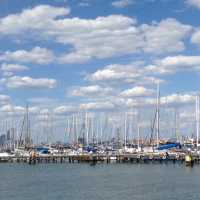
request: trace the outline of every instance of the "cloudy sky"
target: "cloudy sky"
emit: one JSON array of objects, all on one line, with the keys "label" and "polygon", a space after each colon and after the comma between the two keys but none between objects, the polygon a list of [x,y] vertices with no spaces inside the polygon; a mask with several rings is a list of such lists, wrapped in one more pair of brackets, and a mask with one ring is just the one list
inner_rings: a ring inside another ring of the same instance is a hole
[{"label": "cloudy sky", "polygon": [[194,104],[195,95],[199,90],[200,80],[199,76],[200,66],[200,0],[44,0],[0,0],[0,112],[21,112],[28,101],[33,112],[39,112],[43,109],[49,109],[57,115],[63,115],[80,109],[95,111],[125,110],[133,107],[155,105],[156,85],[160,81],[161,93],[161,103],[176,104]]}]

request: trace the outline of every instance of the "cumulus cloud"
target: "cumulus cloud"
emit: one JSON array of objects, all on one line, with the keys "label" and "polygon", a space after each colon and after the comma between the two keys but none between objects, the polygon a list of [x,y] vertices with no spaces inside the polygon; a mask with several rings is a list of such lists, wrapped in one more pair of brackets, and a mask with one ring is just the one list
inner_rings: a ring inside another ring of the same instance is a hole
[{"label": "cumulus cloud", "polygon": [[14,106],[10,104],[6,104],[8,105],[2,105],[4,106],[0,107],[0,112],[3,112],[9,114],[23,114],[25,110],[24,107],[18,106]]},{"label": "cumulus cloud", "polygon": [[73,106],[59,106],[54,109],[54,113],[58,115],[69,114],[73,112],[77,111],[77,108]]},{"label": "cumulus cloud", "polygon": [[[164,96],[163,95],[160,99],[160,105],[163,106],[172,106],[183,105],[187,105],[195,102],[195,98],[196,98],[194,94],[187,93],[189,94],[172,94]],[[157,99],[155,98],[150,97],[146,97],[146,98],[139,99],[131,98],[123,99],[125,100],[121,102],[124,104],[128,107],[155,107],[156,105]]]},{"label": "cumulus cloud", "polygon": [[176,104],[186,104],[190,103],[195,102],[195,100],[196,96],[191,94],[172,94],[161,98],[161,104],[170,104],[168,105],[173,104],[171,105]]},{"label": "cumulus cloud", "polygon": [[178,56],[168,56],[161,59],[152,60],[152,63],[148,65],[145,63],[139,65],[132,63],[125,65],[114,64],[106,66],[101,69],[100,69],[93,73],[86,75],[85,79],[94,82],[113,82],[113,81],[118,83],[120,82],[146,85],[153,84],[160,82],[161,83],[165,81],[160,77],[164,76],[168,74],[174,74],[180,71],[199,71],[200,69],[200,56],[176,55]]},{"label": "cumulus cloud", "polygon": [[200,0],[188,0],[184,1],[187,2],[185,3],[191,6],[196,7],[198,9],[200,9]]},{"label": "cumulus cloud", "polygon": [[47,105],[48,103],[48,105],[52,104],[56,104],[58,101],[58,99],[54,99],[46,97],[32,97],[34,98],[30,98],[29,97],[28,102],[35,104],[42,104]]},{"label": "cumulus cloud", "polygon": [[30,69],[26,66],[17,64],[11,64],[3,63],[1,66],[1,70],[4,71],[16,72],[20,71],[24,71]]},{"label": "cumulus cloud", "polygon": [[141,97],[150,96],[154,94],[154,90],[145,88],[146,87],[139,86],[135,86],[137,87],[134,87],[130,89],[124,90],[123,93],[122,91],[120,95],[123,97]]},{"label": "cumulus cloud", "polygon": [[4,76],[11,76],[14,74],[12,73],[19,72],[29,70],[29,69],[28,67],[24,65],[14,64],[3,63],[1,66],[1,68],[0,68],[3,73]]},{"label": "cumulus cloud", "polygon": [[90,96],[102,96],[111,94],[113,91],[113,89],[109,87],[102,87],[98,85],[92,85],[90,86],[80,87],[76,89],[74,89],[71,93],[72,96],[83,96],[81,97],[87,96],[85,97]]},{"label": "cumulus cloud", "polygon": [[[82,63],[94,58],[102,59],[116,56],[120,56],[144,51],[153,54],[159,54],[167,52],[179,52],[185,50],[184,40],[188,35],[191,29],[190,26],[182,24],[174,19],[168,19],[153,23],[149,25],[148,24],[138,25],[136,19],[121,15],[113,15],[102,17],[98,17],[95,19],[84,19],[76,17],[70,18],[66,16],[69,12],[69,8],[61,8],[50,6],[45,6],[41,5],[33,8],[24,10],[18,14],[13,14],[0,19],[0,34],[7,35],[19,35],[23,37],[34,35],[33,39],[43,37],[47,40],[50,39],[53,41],[72,47],[55,60],[58,62],[63,63]],[[22,61],[27,58],[29,60],[43,64],[51,62],[53,57],[52,53],[46,49],[41,49],[37,48],[32,54],[36,53],[38,55],[38,59],[33,58],[29,55],[23,56]],[[28,53],[24,50],[17,52],[17,55],[13,55],[14,52],[8,52],[4,55],[0,56],[0,60],[17,60],[18,55]],[[33,34],[39,35],[37,37]]]},{"label": "cumulus cloud", "polygon": [[125,65],[113,64],[111,65],[106,66],[102,69],[98,70],[92,74],[88,75],[87,78],[88,80],[93,81],[104,81],[109,80],[107,81],[114,80],[129,79],[136,78],[142,75],[140,74],[142,73],[140,68],[132,66],[131,64],[129,65]]},{"label": "cumulus cloud", "polygon": [[185,25],[179,22],[175,19],[169,19],[171,18],[163,20],[159,23],[153,23],[152,25],[148,25],[146,24],[141,26],[142,31],[144,35],[145,41],[145,45],[143,49],[145,52],[157,54],[175,52],[179,52],[184,50],[185,49],[185,45],[184,44],[183,39],[187,37],[192,29],[192,27],[188,25]]},{"label": "cumulus cloud", "polygon": [[162,75],[169,74],[173,74],[179,71],[199,71],[200,69],[200,56],[190,56],[179,55],[175,56],[169,56],[160,60],[155,61],[154,65],[152,65],[146,66],[145,70],[148,71],[150,72],[148,73],[164,74]]},{"label": "cumulus cloud", "polygon": [[[59,42],[66,44],[72,44],[74,47],[74,51],[61,57],[61,62],[71,63],[76,62],[84,62],[92,58],[97,58],[99,59],[113,57],[111,56],[123,55],[138,52],[143,42],[139,34],[139,30],[134,26],[136,24],[136,20],[131,18],[120,15],[112,15],[107,17],[97,17],[96,19],[90,20],[76,18],[70,19],[65,19],[61,25],[63,28],[62,32],[62,36],[59,32],[57,38]],[[132,43],[132,45],[123,45],[125,44],[129,44]],[[70,32],[65,30],[71,30]]]},{"label": "cumulus cloud", "polygon": [[200,30],[198,30],[200,29],[196,30],[193,34],[191,38],[191,42],[194,44],[198,44],[199,46],[200,42]]},{"label": "cumulus cloud", "polygon": [[28,31],[36,30],[42,30],[46,27],[48,29],[51,24],[52,26],[52,19],[54,19],[62,15],[67,15],[71,12],[69,8],[61,8],[55,7],[48,5],[40,5],[33,8],[28,9],[24,9],[21,13],[8,15],[7,17],[0,19],[0,33],[3,34],[22,34]]},{"label": "cumulus cloud", "polygon": [[116,7],[117,8],[124,8],[129,6],[133,4],[135,2],[132,0],[117,0],[119,1],[114,1],[112,2],[112,6]]},{"label": "cumulus cloud", "polygon": [[114,108],[115,107],[113,103],[106,101],[108,102],[93,102],[85,103],[80,105],[80,109],[89,110],[110,110]]},{"label": "cumulus cloud", "polygon": [[[5,113],[9,115],[24,115],[26,111],[26,108],[22,106],[17,105],[13,105],[9,103],[6,104],[1,106],[0,108],[0,112]],[[40,108],[36,106],[32,106],[34,107],[29,107],[29,114],[38,114],[40,110]]]},{"label": "cumulus cloud", "polygon": [[37,47],[35,47],[29,51],[25,50],[18,50],[13,52],[9,51],[7,51],[4,53],[0,54],[0,61],[18,62],[21,63],[29,63],[44,64],[48,64],[54,60],[54,54],[49,50],[45,48]]},{"label": "cumulus cloud", "polygon": [[11,98],[7,95],[0,94],[0,104],[3,105],[1,104],[6,104],[10,102],[11,100]]},{"label": "cumulus cloud", "polygon": [[195,69],[198,65],[199,67],[200,61],[200,56],[186,56],[178,55],[180,56],[168,57],[167,57],[162,60],[161,59],[161,64],[162,66],[171,67],[176,67],[180,68],[180,67],[184,68],[182,67],[189,69],[187,68],[192,69],[190,68],[195,67]]},{"label": "cumulus cloud", "polygon": [[8,88],[41,88],[48,88],[50,89],[55,88],[57,83],[55,79],[43,78],[32,78],[28,76],[23,77],[17,76],[13,76],[11,77],[5,78],[0,81],[5,84]]},{"label": "cumulus cloud", "polygon": [[152,73],[149,68],[147,70],[142,64],[138,63],[131,63],[126,65],[118,64],[114,64],[103,67],[105,68],[100,69],[93,73],[86,76],[86,80],[88,80],[94,82],[113,82],[118,83],[122,82],[127,83],[135,83],[145,85],[149,85],[154,84],[158,82],[162,82],[163,81],[159,78],[155,77],[152,76]]}]

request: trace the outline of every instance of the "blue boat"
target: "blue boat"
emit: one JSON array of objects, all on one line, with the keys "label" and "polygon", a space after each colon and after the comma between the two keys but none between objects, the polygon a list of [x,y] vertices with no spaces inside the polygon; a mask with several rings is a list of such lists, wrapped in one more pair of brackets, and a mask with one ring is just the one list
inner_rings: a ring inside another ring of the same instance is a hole
[{"label": "blue boat", "polygon": [[179,143],[168,143],[170,144],[165,144],[161,145],[156,149],[159,150],[166,150],[170,149],[175,148],[181,149],[181,144]]},{"label": "blue boat", "polygon": [[38,147],[37,146],[36,151],[42,154],[49,154],[49,148],[45,147]]}]

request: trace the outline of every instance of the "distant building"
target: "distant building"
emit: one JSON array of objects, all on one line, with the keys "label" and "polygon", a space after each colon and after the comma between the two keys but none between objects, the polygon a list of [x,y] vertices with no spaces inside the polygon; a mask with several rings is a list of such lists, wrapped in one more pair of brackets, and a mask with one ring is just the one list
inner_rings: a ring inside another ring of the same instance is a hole
[{"label": "distant building", "polygon": [[0,136],[0,145],[4,145],[6,142],[6,135],[4,134]]}]

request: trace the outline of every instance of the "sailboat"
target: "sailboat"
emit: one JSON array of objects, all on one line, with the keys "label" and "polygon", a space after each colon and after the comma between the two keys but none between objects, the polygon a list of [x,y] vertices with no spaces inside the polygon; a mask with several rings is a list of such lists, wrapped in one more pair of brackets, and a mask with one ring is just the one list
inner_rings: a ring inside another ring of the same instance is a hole
[{"label": "sailboat", "polygon": [[[20,136],[21,137],[17,138],[17,145],[14,151],[14,154],[17,156],[28,156],[30,155],[29,150],[31,147],[31,138],[30,125],[29,114],[29,110],[28,103],[26,107],[26,112],[25,112],[23,120],[21,129]],[[24,132],[25,130],[25,134],[23,134]]]}]

